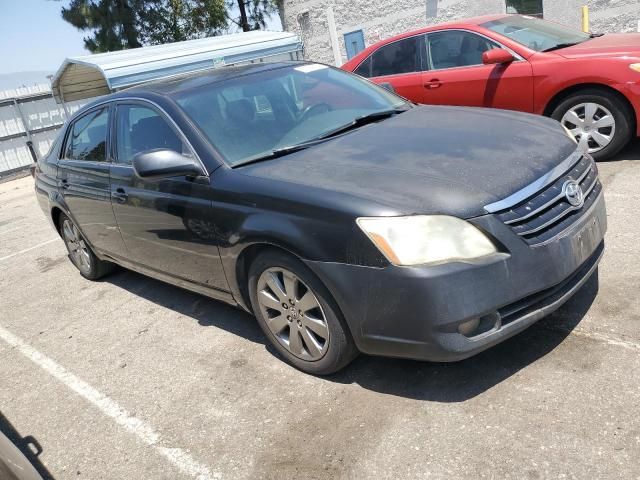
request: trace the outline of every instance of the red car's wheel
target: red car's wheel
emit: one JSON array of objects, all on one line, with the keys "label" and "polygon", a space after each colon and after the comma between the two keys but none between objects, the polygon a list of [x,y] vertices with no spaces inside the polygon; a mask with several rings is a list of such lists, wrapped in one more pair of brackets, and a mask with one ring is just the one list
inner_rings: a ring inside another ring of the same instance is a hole
[{"label": "red car's wheel", "polygon": [[593,89],[586,89],[569,97],[559,104],[553,112],[552,117],[560,122],[574,137],[580,146],[597,160],[605,160],[615,155],[629,142],[632,136],[633,120],[628,108],[617,96],[606,91]]}]

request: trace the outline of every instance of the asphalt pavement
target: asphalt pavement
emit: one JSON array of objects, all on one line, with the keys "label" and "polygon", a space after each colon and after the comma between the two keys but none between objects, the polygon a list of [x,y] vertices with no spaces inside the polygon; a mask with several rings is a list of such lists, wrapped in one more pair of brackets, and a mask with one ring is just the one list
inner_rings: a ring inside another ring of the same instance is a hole
[{"label": "asphalt pavement", "polygon": [[608,478],[640,479],[640,142],[636,142],[615,160],[599,164],[608,210],[607,248],[598,273],[564,308],[508,341],[476,357],[454,364],[437,364],[361,356],[350,366],[334,376],[317,378],[299,372],[278,359],[251,316],[206,298],[122,269],[99,283],[84,280],[67,259],[65,247],[38,208],[30,176],[0,184],[0,428],[21,441],[46,479],[231,479]]}]

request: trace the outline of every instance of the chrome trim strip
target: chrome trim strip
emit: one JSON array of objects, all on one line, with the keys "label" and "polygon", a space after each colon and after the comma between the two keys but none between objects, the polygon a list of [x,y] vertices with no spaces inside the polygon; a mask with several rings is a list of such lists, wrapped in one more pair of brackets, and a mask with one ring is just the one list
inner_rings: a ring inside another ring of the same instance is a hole
[{"label": "chrome trim strip", "polygon": [[506,198],[484,206],[486,213],[493,213],[507,209],[523,201],[532,196],[543,188],[556,180],[563,174],[572,168],[582,157],[585,153],[577,150],[549,172],[522,189],[518,191]]},{"label": "chrome trim strip", "polygon": [[[543,205],[527,214],[521,217],[514,219],[503,222],[508,225],[509,225],[523,221],[528,219],[535,215],[544,210],[565,196],[565,192],[561,191],[557,196],[553,198]],[[588,175],[594,169],[590,165],[580,176],[576,181],[580,184]]]},{"label": "chrome trim strip", "polygon": [[[582,209],[582,206],[577,207],[573,206],[569,206],[567,209],[563,210],[560,214],[541,225],[533,229],[528,230],[524,232],[520,232],[516,235],[523,236],[532,234],[544,229],[558,221],[563,218],[569,213],[578,210]],[[597,183],[597,178],[590,186],[584,194],[585,198],[589,195]]]}]

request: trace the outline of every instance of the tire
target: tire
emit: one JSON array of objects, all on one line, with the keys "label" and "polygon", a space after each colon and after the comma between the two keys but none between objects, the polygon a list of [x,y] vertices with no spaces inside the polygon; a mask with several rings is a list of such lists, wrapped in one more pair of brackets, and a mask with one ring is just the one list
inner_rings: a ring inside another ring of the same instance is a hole
[{"label": "tire", "polygon": [[[275,250],[269,250],[259,255],[252,263],[249,269],[249,293],[253,311],[262,329],[272,345],[287,362],[305,372],[316,375],[327,375],[342,369],[356,357],[358,353],[348,328],[336,303],[325,286],[302,262],[291,256]],[[286,309],[282,303],[288,303]]]},{"label": "tire", "polygon": [[82,234],[69,217],[61,213],[59,219],[59,224],[60,234],[67,248],[69,254],[69,258],[79,271],[82,276],[90,280],[97,280],[112,272],[115,266],[112,263],[100,260],[94,253]]},{"label": "tire", "polygon": [[[597,160],[603,160],[610,159],[629,143],[633,135],[634,122],[632,113],[627,105],[616,95],[599,89],[585,89],[570,96],[557,106],[550,116],[559,121],[567,128],[577,133],[588,127],[585,135],[577,135],[582,142],[582,146],[589,145],[589,153]],[[602,120],[606,116],[610,114],[614,122],[612,126],[603,126],[611,121],[602,122],[603,127],[597,128],[586,118],[588,105],[596,105],[595,116],[592,112],[591,118]],[[598,146],[606,137],[611,137],[609,143],[603,146]],[[599,134],[599,143],[594,138],[595,132]],[[577,114],[578,118],[571,116],[572,112]]]}]

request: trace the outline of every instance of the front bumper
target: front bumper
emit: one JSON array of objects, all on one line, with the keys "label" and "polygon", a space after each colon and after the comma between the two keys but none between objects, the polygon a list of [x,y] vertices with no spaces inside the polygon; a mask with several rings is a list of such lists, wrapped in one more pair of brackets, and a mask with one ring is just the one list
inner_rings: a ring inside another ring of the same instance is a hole
[{"label": "front bumper", "polygon": [[[492,214],[473,219],[476,225],[487,232],[504,245],[506,252],[470,263],[458,262],[435,266],[374,268],[334,263],[306,261],[308,265],[328,287],[341,309],[359,350],[368,354],[436,361],[456,361],[472,356],[518,333],[561,306],[585,283],[596,270],[604,249],[604,234],[606,230],[606,212],[603,195],[601,193],[590,209],[561,237],[542,246],[530,247]],[[479,327],[473,332],[459,333],[459,326],[478,319]]]}]

